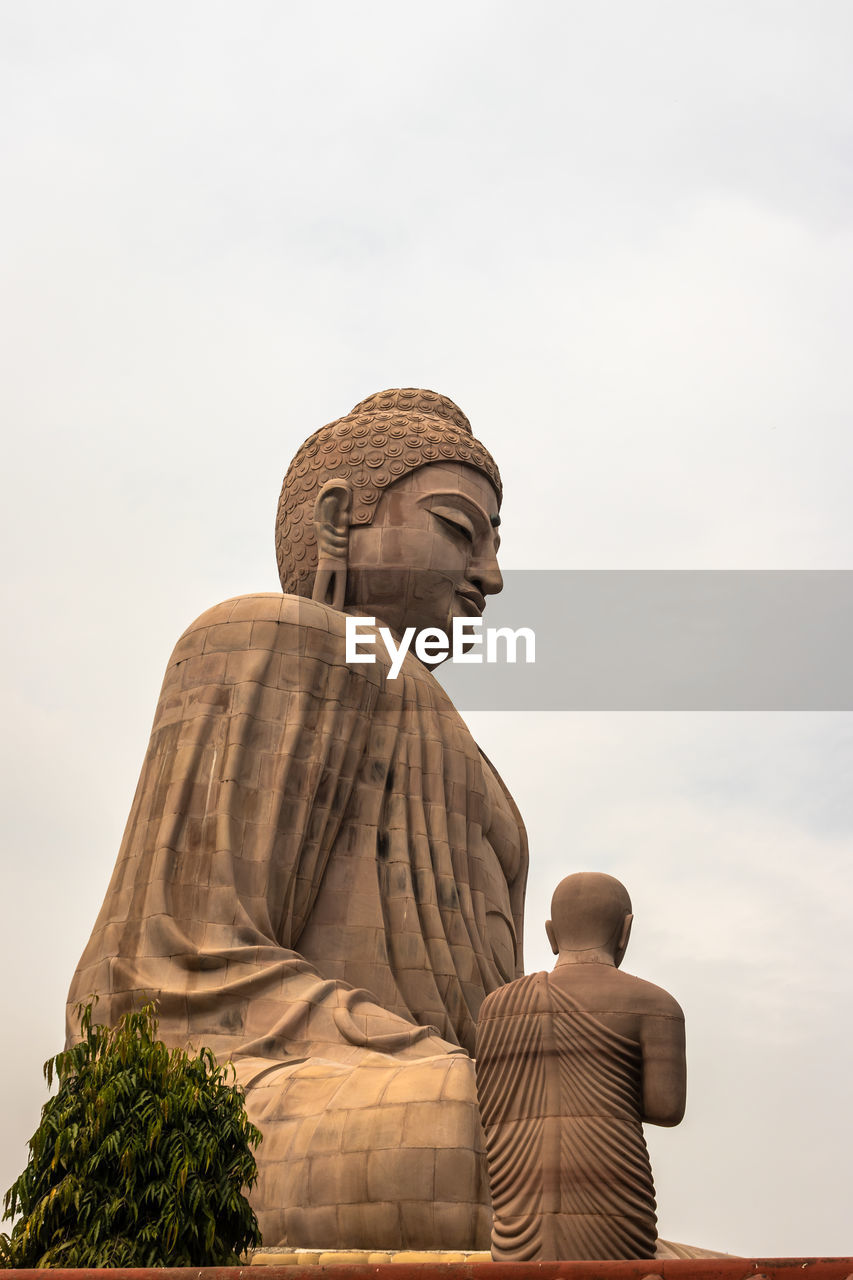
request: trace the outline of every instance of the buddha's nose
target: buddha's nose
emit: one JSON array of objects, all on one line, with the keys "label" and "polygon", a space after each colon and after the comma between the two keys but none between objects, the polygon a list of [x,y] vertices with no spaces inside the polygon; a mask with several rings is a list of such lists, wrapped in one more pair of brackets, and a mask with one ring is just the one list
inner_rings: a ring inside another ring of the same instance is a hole
[{"label": "buddha's nose", "polygon": [[492,555],[490,558],[484,557],[477,560],[469,568],[468,579],[477,586],[484,596],[500,593],[503,588],[503,581],[501,572],[499,568],[496,556]]}]

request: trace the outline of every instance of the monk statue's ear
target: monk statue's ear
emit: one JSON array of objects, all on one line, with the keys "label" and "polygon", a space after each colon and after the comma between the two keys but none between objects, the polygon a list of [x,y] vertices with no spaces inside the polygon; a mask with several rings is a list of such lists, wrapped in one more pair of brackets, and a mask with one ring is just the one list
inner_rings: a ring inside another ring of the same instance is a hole
[{"label": "monk statue's ear", "polygon": [[558,955],[559,953],[559,948],[551,919],[545,921],[545,928],[547,937],[552,950],[553,954]]},{"label": "monk statue's ear", "polygon": [[626,951],[631,931],[633,920],[633,914],[627,914],[624,919],[619,935],[614,956],[615,967],[619,967]]},{"label": "monk statue's ear", "polygon": [[311,599],[342,611],[345,601],[351,504],[351,486],[345,479],[333,479],[326,482],[317,495],[314,512],[314,524],[318,550],[318,565]]}]

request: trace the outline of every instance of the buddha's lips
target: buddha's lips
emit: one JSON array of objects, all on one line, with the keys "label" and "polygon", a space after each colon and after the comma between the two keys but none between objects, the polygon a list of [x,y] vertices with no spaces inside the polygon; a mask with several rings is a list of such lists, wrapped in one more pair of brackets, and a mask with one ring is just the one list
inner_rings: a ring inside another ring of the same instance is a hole
[{"label": "buddha's lips", "polygon": [[474,587],[469,590],[464,591],[457,589],[456,594],[479,616],[482,614],[485,607],[485,597],[478,591]]}]

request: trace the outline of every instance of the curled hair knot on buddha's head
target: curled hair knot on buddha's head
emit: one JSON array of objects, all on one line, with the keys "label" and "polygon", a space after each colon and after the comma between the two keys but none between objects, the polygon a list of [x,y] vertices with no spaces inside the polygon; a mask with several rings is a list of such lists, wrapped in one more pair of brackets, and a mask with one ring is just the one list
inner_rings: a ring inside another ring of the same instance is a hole
[{"label": "curled hair knot on buddha's head", "polygon": [[282,590],[286,593],[310,597],[317,567],[317,547],[314,524],[315,503],[322,487],[334,478],[346,481],[352,492],[351,524],[370,524],[382,493],[395,481],[430,463],[463,463],[483,473],[493,485],[500,501],[502,488],[499,470],[488,451],[473,435],[468,418],[452,400],[433,391],[403,387],[375,393],[359,403],[349,414],[328,424],[311,435],[300,448],[286,472],[279,501],[276,528],[276,550]]}]

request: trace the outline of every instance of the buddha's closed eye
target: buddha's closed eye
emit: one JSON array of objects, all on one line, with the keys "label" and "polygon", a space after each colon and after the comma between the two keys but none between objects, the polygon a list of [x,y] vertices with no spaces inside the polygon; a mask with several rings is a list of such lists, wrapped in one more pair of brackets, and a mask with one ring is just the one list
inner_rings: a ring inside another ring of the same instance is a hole
[{"label": "buddha's closed eye", "polygon": [[473,526],[467,516],[453,508],[432,506],[431,512],[439,521],[443,525],[468,542],[473,544],[475,536]]}]

